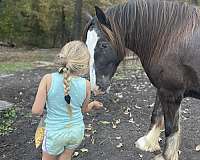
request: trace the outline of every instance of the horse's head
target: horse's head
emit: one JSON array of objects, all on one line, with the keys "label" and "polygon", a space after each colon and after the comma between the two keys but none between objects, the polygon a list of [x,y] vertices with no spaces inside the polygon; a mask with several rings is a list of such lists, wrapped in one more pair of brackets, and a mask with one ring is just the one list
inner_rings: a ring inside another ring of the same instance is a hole
[{"label": "horse's head", "polygon": [[108,91],[112,77],[116,71],[117,67],[120,63],[121,59],[118,55],[114,46],[113,45],[112,40],[113,42],[112,33],[112,29],[109,20],[101,9],[97,7],[95,7],[96,11],[96,16],[92,18],[88,24],[85,29],[83,38],[87,45],[89,49],[91,56],[91,63],[95,62],[94,63],[95,75],[94,73],[96,80],[96,84],[102,92]]}]

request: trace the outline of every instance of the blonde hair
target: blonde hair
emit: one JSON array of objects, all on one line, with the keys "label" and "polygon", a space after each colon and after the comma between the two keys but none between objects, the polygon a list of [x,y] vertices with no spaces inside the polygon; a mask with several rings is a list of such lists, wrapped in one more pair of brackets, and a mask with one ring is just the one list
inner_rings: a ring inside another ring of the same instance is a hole
[{"label": "blonde hair", "polygon": [[72,108],[70,104],[70,99],[71,97],[69,96],[70,86],[71,74],[78,75],[76,76],[86,74],[88,71],[89,65],[89,61],[90,55],[86,45],[83,42],[79,41],[72,41],[68,43],[60,50],[62,51],[58,54],[58,58],[57,62],[59,66],[59,73],[62,73],[64,77],[64,91],[65,97],[64,97],[67,102],[66,97],[67,95],[69,99],[68,109],[67,111],[70,116],[72,116]]}]

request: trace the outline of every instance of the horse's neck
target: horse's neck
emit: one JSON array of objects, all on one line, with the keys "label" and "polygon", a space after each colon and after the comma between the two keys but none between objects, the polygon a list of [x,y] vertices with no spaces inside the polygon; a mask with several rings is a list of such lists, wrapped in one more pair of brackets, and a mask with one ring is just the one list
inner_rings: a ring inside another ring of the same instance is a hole
[{"label": "horse's neck", "polygon": [[[115,14],[112,19],[114,24],[118,26],[118,29],[123,40],[126,47],[134,52],[138,55],[142,62],[147,64],[151,61],[152,57],[160,57],[160,54],[164,53],[164,50],[171,46],[171,44],[176,43],[176,40],[180,40],[186,32],[190,32],[190,30],[195,26],[192,26],[195,21],[193,13],[195,9],[184,4],[173,3],[169,2],[158,1],[152,2],[154,1],[137,1],[137,0],[119,6],[115,8]],[[188,22],[191,21],[191,23]]]},{"label": "horse's neck", "polygon": [[[122,8],[127,8],[120,12],[121,16],[117,15],[122,18],[115,18],[114,23],[117,24],[122,24],[118,26],[121,33],[120,35],[124,37],[121,38],[124,40],[125,47],[131,50],[136,54],[138,55],[142,62],[146,60],[146,59],[150,60],[150,57],[152,57],[153,52],[157,44],[159,33],[158,35],[158,30],[155,25],[154,19],[151,17],[152,15],[148,15],[149,14],[148,12],[152,12],[149,10],[145,10],[141,12],[140,13],[141,8],[140,7],[137,3],[133,2],[130,3],[136,3],[131,5],[128,3],[121,5],[114,9],[118,10]],[[146,20],[147,14],[149,17],[149,19],[147,19]],[[154,9],[152,8],[151,8],[149,9]],[[115,13],[118,14],[118,12]]]}]

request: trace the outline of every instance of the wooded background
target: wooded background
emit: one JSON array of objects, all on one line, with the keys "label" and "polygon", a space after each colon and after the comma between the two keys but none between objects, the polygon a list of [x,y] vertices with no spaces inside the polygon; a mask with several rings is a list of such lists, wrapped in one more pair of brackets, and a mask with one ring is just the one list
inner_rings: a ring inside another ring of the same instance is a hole
[{"label": "wooded background", "polygon": [[[90,14],[94,15],[94,6],[97,5],[104,9],[115,4],[121,3],[127,0],[0,0],[0,42],[14,44],[18,47],[26,46],[30,47],[47,48],[60,47],[68,41],[75,39],[79,39],[84,26],[87,21],[86,17],[85,12],[89,12]],[[200,0],[182,0],[196,5],[200,4]]]}]

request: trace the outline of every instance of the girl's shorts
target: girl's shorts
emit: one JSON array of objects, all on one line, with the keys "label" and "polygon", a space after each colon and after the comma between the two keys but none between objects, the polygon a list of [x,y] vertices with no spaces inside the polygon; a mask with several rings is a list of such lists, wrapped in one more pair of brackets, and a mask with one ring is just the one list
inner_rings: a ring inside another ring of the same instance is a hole
[{"label": "girl's shorts", "polygon": [[42,148],[43,151],[48,153],[48,154],[56,156],[61,154],[65,149],[69,149],[73,150],[77,148],[81,143],[84,137],[84,129],[85,129],[84,125],[75,125],[77,126],[68,127],[61,129],[57,131],[53,131],[46,129],[44,138]]}]

